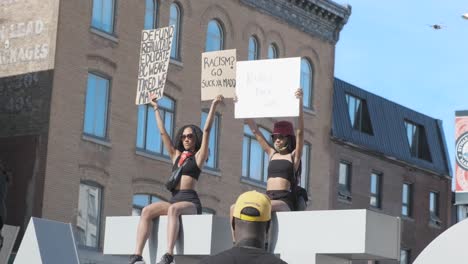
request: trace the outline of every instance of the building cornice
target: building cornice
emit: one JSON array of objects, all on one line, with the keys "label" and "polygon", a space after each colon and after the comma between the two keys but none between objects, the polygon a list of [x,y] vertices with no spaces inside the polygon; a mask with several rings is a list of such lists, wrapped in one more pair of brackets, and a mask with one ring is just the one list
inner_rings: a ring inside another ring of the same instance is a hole
[{"label": "building cornice", "polygon": [[240,0],[243,4],[253,7],[262,12],[272,16],[302,31],[332,44],[336,44],[339,38],[339,34],[341,30],[346,23],[351,13],[351,5],[343,6],[328,0]]}]

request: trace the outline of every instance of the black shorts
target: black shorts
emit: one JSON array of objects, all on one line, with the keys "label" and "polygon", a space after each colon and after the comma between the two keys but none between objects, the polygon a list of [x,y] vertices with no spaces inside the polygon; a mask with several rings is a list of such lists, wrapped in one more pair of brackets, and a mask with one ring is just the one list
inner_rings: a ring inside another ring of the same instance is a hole
[{"label": "black shorts", "polygon": [[285,202],[288,206],[291,211],[295,210],[294,209],[294,204],[295,202],[293,193],[287,190],[268,190],[267,189],[266,194],[270,199],[271,200],[279,200]]},{"label": "black shorts", "polygon": [[196,191],[194,190],[174,190],[176,191],[172,192],[172,196],[169,202],[172,204],[175,203],[184,201],[193,203],[196,207],[197,211],[197,215],[202,213],[202,208],[200,200]]}]

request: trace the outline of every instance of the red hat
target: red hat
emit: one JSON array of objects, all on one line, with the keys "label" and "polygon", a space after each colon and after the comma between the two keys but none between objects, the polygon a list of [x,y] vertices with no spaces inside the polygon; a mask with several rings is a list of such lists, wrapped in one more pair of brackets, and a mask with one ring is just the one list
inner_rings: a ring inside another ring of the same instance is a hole
[{"label": "red hat", "polygon": [[271,134],[280,134],[286,136],[294,136],[294,132],[292,123],[287,121],[279,121],[274,124],[273,133]]}]

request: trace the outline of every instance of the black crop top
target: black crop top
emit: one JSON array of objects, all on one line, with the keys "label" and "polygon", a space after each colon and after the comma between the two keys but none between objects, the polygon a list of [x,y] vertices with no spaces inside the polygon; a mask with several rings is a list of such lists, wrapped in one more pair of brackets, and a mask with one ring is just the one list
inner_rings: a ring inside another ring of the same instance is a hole
[{"label": "black crop top", "polygon": [[[201,171],[198,166],[196,162],[193,156],[186,159],[188,159],[186,163],[182,169],[182,175],[187,175],[192,177],[197,180],[198,180]],[[178,156],[173,166],[172,171],[175,171],[178,167],[178,163],[181,157],[180,155]]]},{"label": "black crop top", "polygon": [[295,173],[294,172],[294,165],[291,161],[283,159],[273,159],[269,161],[268,170],[268,178],[274,178],[278,177],[283,178],[291,182],[292,184],[294,177]]}]

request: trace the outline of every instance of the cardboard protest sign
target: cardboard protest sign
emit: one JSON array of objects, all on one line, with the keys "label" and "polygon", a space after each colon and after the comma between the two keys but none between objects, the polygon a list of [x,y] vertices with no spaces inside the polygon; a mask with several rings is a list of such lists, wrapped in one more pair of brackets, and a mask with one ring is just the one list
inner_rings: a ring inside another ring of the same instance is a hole
[{"label": "cardboard protest sign", "polygon": [[235,94],[236,78],[236,49],[226,50],[202,53],[201,70],[202,68],[201,81],[201,100],[209,100],[213,99],[220,94],[227,98],[233,98]]},{"label": "cardboard protest sign", "polygon": [[140,54],[138,73],[138,83],[135,103],[138,105],[150,103],[149,94],[156,93],[156,99],[162,98],[167,75],[170,58],[173,35],[174,35],[174,26],[169,26],[167,27],[142,31]]},{"label": "cardboard protest sign", "polygon": [[235,118],[275,117],[287,117],[299,115],[299,101],[295,96],[295,92],[300,86],[300,57],[293,58],[274,59],[237,62],[236,77],[236,88],[237,102],[235,105]]}]

